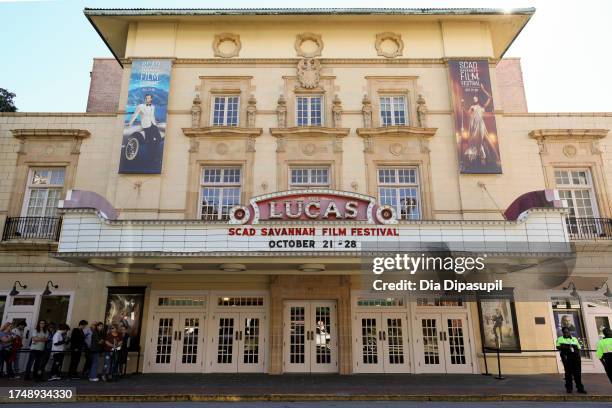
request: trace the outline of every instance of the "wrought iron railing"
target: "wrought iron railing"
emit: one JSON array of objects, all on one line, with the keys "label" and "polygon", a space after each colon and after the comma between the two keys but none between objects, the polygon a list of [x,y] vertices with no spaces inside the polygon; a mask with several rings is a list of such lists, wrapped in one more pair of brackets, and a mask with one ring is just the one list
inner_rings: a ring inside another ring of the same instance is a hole
[{"label": "wrought iron railing", "polygon": [[584,218],[568,217],[566,220],[569,236],[571,240],[612,240],[612,219],[606,218]]},{"label": "wrought iron railing", "polygon": [[58,241],[61,227],[61,217],[9,217],[6,221],[3,232],[2,241],[14,240],[43,240]]}]

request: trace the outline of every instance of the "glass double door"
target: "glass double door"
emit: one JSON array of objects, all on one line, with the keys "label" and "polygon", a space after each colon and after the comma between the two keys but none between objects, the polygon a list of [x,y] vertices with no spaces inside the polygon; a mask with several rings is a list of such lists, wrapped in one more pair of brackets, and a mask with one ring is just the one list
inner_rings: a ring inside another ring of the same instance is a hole
[{"label": "glass double door", "polygon": [[359,313],[355,316],[353,327],[354,332],[353,336],[354,340],[355,371],[362,373],[397,373],[410,371],[408,348],[408,335],[406,313],[379,312]]},{"label": "glass double door", "polygon": [[155,372],[201,372],[203,367],[204,349],[204,315],[200,313],[161,313],[153,315],[153,323],[155,331],[150,341],[154,343],[152,349],[153,356],[149,359],[150,371]]},{"label": "glass double door", "polygon": [[415,340],[416,372],[421,373],[473,373],[471,350],[468,339],[469,333],[466,314],[443,313],[441,314],[434,313],[430,314],[417,314],[415,325]]},{"label": "glass double door", "polygon": [[283,359],[285,372],[338,372],[337,357],[338,337],[336,319],[336,303],[332,301],[287,301],[284,307]]},{"label": "glass double door", "polygon": [[212,324],[215,329],[211,336],[211,371],[216,372],[264,372],[265,335],[264,318],[264,313],[252,312],[229,312],[227,313],[216,313],[213,317]]}]

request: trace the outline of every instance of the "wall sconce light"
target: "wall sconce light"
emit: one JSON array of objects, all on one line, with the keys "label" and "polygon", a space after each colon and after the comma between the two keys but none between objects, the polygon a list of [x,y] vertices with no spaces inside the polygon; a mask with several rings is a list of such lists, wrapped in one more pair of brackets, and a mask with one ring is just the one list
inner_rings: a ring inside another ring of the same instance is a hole
[{"label": "wall sconce light", "polygon": [[17,289],[16,286],[19,285],[19,287],[23,289],[27,289],[27,285],[23,285],[20,281],[15,281],[12,289],[10,293],[8,294],[11,296],[16,296],[20,293]]},{"label": "wall sconce light", "polygon": [[578,298],[579,296],[575,284],[572,282],[570,282],[567,287],[562,288],[565,290],[567,290],[571,289],[570,296]]},{"label": "wall sconce light", "polygon": [[42,296],[46,296],[51,295],[52,292],[51,291],[49,287],[53,287],[54,289],[58,289],[59,285],[55,284],[51,281],[49,280],[46,285],[46,288],[42,294]]}]

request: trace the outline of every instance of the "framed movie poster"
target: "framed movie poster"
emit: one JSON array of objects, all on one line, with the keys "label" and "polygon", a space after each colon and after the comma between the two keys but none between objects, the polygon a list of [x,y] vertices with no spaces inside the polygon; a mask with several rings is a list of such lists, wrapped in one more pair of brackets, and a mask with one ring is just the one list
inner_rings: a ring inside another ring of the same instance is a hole
[{"label": "framed movie poster", "polygon": [[479,296],[478,306],[481,336],[483,347],[499,348],[506,352],[520,352],[521,348],[514,301],[513,289],[505,289],[503,294],[499,295],[483,296]]},{"label": "framed movie poster", "polygon": [[154,60],[134,60],[132,63],[124,123],[120,162],[119,173],[144,174],[161,174],[167,117],[167,109],[169,90],[171,66],[171,60],[156,59]]},{"label": "framed movie poster", "polygon": [[145,292],[146,287],[109,287],[106,307],[105,320],[104,322],[106,326],[113,324],[123,325],[127,327],[130,336],[129,351],[137,351],[139,347],[141,331]]},{"label": "framed movie poster", "polygon": [[498,138],[489,70],[489,62],[485,59],[477,60],[449,60],[449,66],[450,80],[452,92],[455,128],[455,135],[457,143],[459,167],[461,173],[472,174],[501,174],[502,172]]}]

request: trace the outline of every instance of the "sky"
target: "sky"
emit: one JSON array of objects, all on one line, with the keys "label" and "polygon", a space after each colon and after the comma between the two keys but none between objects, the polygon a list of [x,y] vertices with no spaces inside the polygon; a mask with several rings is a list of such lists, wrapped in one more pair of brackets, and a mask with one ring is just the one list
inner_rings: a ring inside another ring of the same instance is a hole
[{"label": "sky", "polygon": [[[24,112],[83,112],[86,106],[90,72],[93,57],[111,57],[110,53],[83,15],[83,7],[114,8],[174,8],[311,7],[372,7],[372,1],[354,0],[310,0],[306,1],[274,0],[241,1],[237,0],[209,1],[177,0],[170,1],[148,0],[0,0],[0,88],[5,88],[17,94],[15,100],[18,110]],[[521,57],[529,111],[536,112],[612,112],[612,47],[609,42],[612,38],[612,0],[515,0],[419,0],[376,0],[376,7],[492,7],[497,8],[536,7],[536,13],[506,54],[507,57]]]}]

